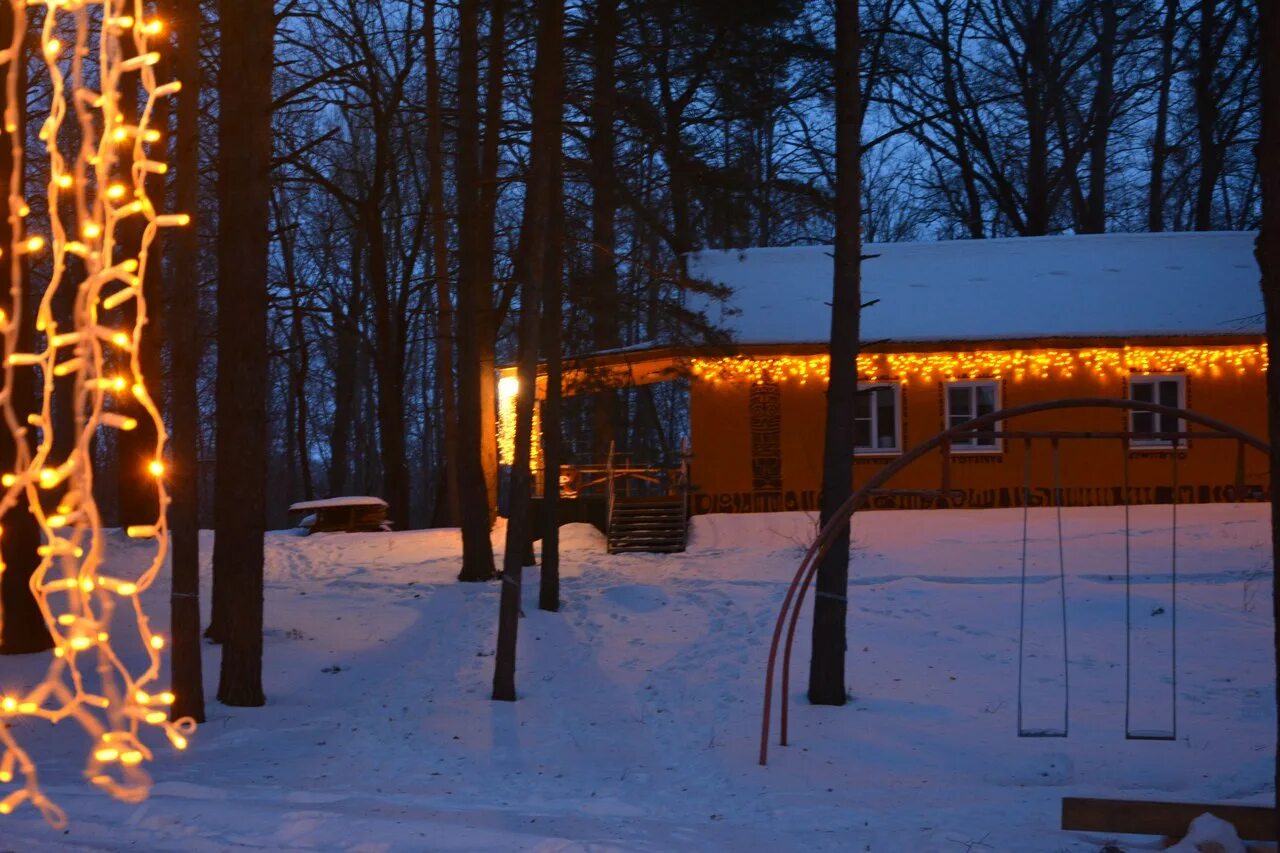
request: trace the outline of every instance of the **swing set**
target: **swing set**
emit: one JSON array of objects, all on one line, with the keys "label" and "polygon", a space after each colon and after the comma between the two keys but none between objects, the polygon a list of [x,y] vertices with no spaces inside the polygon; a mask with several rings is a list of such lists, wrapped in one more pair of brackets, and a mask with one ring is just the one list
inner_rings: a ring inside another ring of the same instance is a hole
[{"label": "swing set", "polygon": [[[874,497],[910,495],[944,501],[956,495],[950,484],[951,445],[969,439],[1023,441],[1025,463],[1020,503],[1023,507],[1020,591],[1017,736],[1027,738],[1068,737],[1070,704],[1066,598],[1066,556],[1062,522],[1063,492],[1060,449],[1063,440],[1115,441],[1121,449],[1123,476],[1126,630],[1125,739],[1145,741],[1169,741],[1177,739],[1177,579],[1179,491],[1178,452],[1191,440],[1225,440],[1237,443],[1234,500],[1245,499],[1245,452],[1247,447],[1269,455],[1269,444],[1227,423],[1190,410],[1133,400],[1108,398],[1072,398],[1008,408],[985,415],[944,431],[909,451],[878,472],[842,504],[808,548],[790,584],[776,620],[767,661],[758,763],[767,765],[774,689],[781,650],[779,720],[779,744],[787,746],[792,651],[801,607],[822,559],[858,510]],[[1169,728],[1139,729],[1132,726],[1133,688],[1132,605],[1133,569],[1129,457],[1130,442],[1135,439],[1167,442],[1170,449],[1172,490],[1170,539],[1172,714]],[[1026,725],[1022,703],[1026,630],[1032,446],[1036,440],[1050,443],[1053,485],[1052,502],[1056,515],[1058,593],[1061,604],[1061,646],[1064,704],[1061,727],[1036,728]],[[1118,409],[1174,417],[1181,428],[1172,432],[1029,430],[1007,429],[1005,423],[1042,412],[1083,409]],[[941,487],[936,491],[886,489],[886,484],[902,470],[937,449],[941,454]]]}]

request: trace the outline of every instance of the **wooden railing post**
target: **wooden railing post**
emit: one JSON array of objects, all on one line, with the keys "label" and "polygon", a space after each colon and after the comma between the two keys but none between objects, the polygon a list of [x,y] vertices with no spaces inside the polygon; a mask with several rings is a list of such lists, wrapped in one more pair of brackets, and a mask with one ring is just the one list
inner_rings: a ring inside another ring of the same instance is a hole
[{"label": "wooden railing post", "polygon": [[607,499],[606,535],[612,527],[615,496],[614,469],[614,464],[615,442],[611,440],[606,463]]}]

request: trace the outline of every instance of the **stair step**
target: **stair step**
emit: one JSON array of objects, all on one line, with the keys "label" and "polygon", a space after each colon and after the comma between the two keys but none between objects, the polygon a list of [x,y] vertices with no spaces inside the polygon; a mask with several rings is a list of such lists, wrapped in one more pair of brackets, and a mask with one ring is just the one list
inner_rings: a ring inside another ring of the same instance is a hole
[{"label": "stair step", "polygon": [[615,515],[613,519],[613,526],[624,524],[642,524],[652,526],[656,528],[681,528],[685,525],[685,521],[679,517],[658,516],[650,515]]},{"label": "stair step", "polygon": [[620,543],[609,546],[608,553],[629,552],[654,552],[667,553],[685,551],[684,543],[676,542],[669,543]]}]

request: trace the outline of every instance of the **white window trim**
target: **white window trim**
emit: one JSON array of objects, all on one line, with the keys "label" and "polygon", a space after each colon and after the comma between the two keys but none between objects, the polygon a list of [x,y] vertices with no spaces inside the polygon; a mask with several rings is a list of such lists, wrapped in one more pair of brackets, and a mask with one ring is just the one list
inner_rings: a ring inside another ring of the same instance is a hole
[{"label": "white window trim", "polygon": [[[950,395],[948,391],[952,388],[970,388],[982,386],[992,386],[995,390],[994,410],[999,411],[1002,407],[1002,383],[997,379],[978,379],[974,380],[943,381],[943,418],[944,430],[949,430],[951,426]],[[996,438],[991,446],[969,446],[952,443],[950,449],[952,454],[998,454],[1003,452],[1003,439]],[[999,431],[1003,425],[998,422],[991,426],[991,431]]]},{"label": "white window trim", "polygon": [[[886,448],[870,447],[862,448],[855,446],[855,456],[860,457],[891,456],[902,454],[903,440],[902,383],[897,380],[859,382],[858,387],[859,392],[885,387],[891,388],[894,396],[895,437],[896,441],[894,448]],[[876,408],[872,405],[871,434],[873,440],[877,433],[877,417]]]},{"label": "white window trim", "polygon": [[[1142,384],[1153,384],[1162,380],[1176,380],[1178,387],[1178,408],[1186,409],[1187,374],[1183,372],[1173,372],[1171,373],[1132,373],[1127,377],[1126,388],[1127,400],[1134,400],[1132,390],[1135,379]],[[1187,447],[1187,440],[1144,439],[1130,438],[1129,447],[1135,450],[1151,450],[1156,451]],[[1135,410],[1128,410],[1128,427],[1130,432],[1134,432],[1134,422]],[[1186,432],[1186,421],[1180,417],[1177,432]]]}]

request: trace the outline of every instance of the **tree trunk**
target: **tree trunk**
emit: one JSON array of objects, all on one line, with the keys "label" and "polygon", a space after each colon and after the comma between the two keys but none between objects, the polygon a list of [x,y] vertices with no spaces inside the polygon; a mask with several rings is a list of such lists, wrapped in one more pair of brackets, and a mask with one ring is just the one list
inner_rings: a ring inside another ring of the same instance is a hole
[{"label": "tree trunk", "polygon": [[445,526],[457,526],[460,522],[458,470],[459,443],[454,371],[454,314],[450,283],[447,212],[444,187],[444,121],[437,54],[435,20],[435,0],[427,0],[424,16],[424,37],[426,57],[428,124],[426,133],[429,188],[427,197],[432,233],[433,262],[438,308],[436,331],[436,366],[443,424],[445,500],[441,517]]},{"label": "tree trunk", "polygon": [[530,454],[532,441],[532,418],[536,395],[540,309],[549,269],[547,246],[549,233],[547,212],[553,202],[552,183],[559,170],[557,161],[563,109],[563,0],[537,0],[538,25],[537,54],[533,80],[531,152],[521,239],[525,252],[517,270],[522,280],[516,429],[513,466],[511,473],[508,521],[492,699],[500,701],[516,701],[515,672],[523,558],[529,538],[529,512],[531,492]]},{"label": "tree trunk", "polygon": [[1215,185],[1220,170],[1219,153],[1215,138],[1219,109],[1214,88],[1214,76],[1217,70],[1215,43],[1217,35],[1217,0],[1200,0],[1198,27],[1196,31],[1197,52],[1193,77],[1196,133],[1198,148],[1198,165],[1194,213],[1194,231],[1206,231],[1212,228],[1212,202]]},{"label": "tree trunk", "polygon": [[274,17],[272,6],[250,0],[220,0],[221,51],[219,71],[218,228],[218,342],[214,570],[226,588],[227,604],[218,700],[232,706],[261,706],[265,701],[261,679],[263,639],[263,576],[267,450],[267,341],[269,198],[271,183],[272,130],[271,126]]},{"label": "tree trunk", "polygon": [[[1261,136],[1256,150],[1262,190],[1262,227],[1257,243],[1257,257],[1262,275],[1261,281],[1266,315],[1266,334],[1269,352],[1280,353],[1280,57],[1275,50],[1262,49],[1261,54]],[[1280,555],[1280,478],[1276,474],[1280,469],[1280,370],[1267,370],[1268,405],[1268,435],[1271,449],[1270,482],[1273,555]],[[1280,9],[1275,2],[1261,2],[1259,6],[1259,44],[1264,45],[1280,45]],[[1280,625],[1280,580],[1273,561],[1273,625]],[[1280,708],[1280,633],[1273,633],[1277,661],[1276,700]],[[1280,792],[1280,762],[1275,767],[1276,790]]]},{"label": "tree trunk", "polygon": [[458,214],[459,271],[458,294],[458,370],[459,502],[463,544],[463,562],[459,576],[460,581],[487,581],[495,576],[493,552],[490,537],[490,506],[482,457],[482,381],[479,361],[481,330],[479,314],[484,305],[492,305],[490,271],[481,263],[479,191],[478,34],[479,0],[458,0],[457,132],[455,173]]},{"label": "tree trunk", "polygon": [[[373,350],[377,385],[377,413],[385,498],[390,505],[389,518],[403,529],[409,524],[409,487],[405,447],[403,321],[393,309],[387,251],[380,212],[383,195],[383,182],[380,176],[373,183],[365,210],[361,214],[361,226],[365,229],[369,250],[368,281],[373,298],[375,334]],[[383,128],[380,132],[386,134],[390,129]],[[376,145],[380,147],[387,143],[380,141]]]},{"label": "tree trunk", "polygon": [[498,498],[498,465],[496,423],[496,341],[500,319],[494,308],[493,286],[496,209],[498,194],[499,145],[502,131],[503,85],[506,52],[505,23],[508,0],[490,0],[491,7],[485,104],[484,133],[481,150],[479,193],[480,226],[479,233],[480,255],[478,261],[483,271],[484,295],[477,314],[478,334],[478,365],[480,381],[480,436],[481,458],[491,523],[496,517]]},{"label": "tree trunk", "polygon": [[[114,402],[118,413],[135,419],[138,425],[132,430],[116,432],[117,488],[117,525],[154,525],[159,514],[158,489],[148,467],[155,453],[157,439],[156,426],[140,402],[127,395],[116,395]],[[143,377],[158,377],[161,373],[159,329],[154,327],[141,335],[138,344],[138,354]],[[119,252],[124,257],[139,257],[145,221],[140,217],[132,217],[121,222],[117,228]],[[139,269],[143,297],[146,304],[155,308],[157,318],[162,304],[162,271],[160,263],[149,263]],[[137,317],[137,300],[128,300],[112,312],[108,322],[117,328],[132,329]],[[136,124],[138,108],[136,87],[126,86],[121,88],[120,111],[127,124]],[[133,163],[131,146],[123,146],[120,153],[120,171],[128,175]],[[137,53],[132,37],[121,37],[120,42],[123,57],[129,58]],[[165,127],[165,118],[162,114],[153,116],[157,127]],[[128,375],[128,363],[121,363],[115,367]],[[152,194],[152,198],[163,199],[163,189]],[[156,258],[161,255],[158,244],[154,249]],[[151,180],[149,190],[158,189]],[[157,322],[149,316],[149,324]]]},{"label": "tree trunk", "polygon": [[[26,125],[26,86],[24,41],[26,26],[25,14],[16,18],[11,4],[0,4],[0,46],[7,46],[16,58],[0,67],[0,115],[17,126],[17,132],[8,134],[9,145],[0,143],[0,179],[8,182],[10,202],[4,216],[0,216],[0,245],[7,255],[1,259],[8,278],[3,309],[17,326],[17,339],[5,343],[9,351],[29,352],[33,350],[32,309],[27,263],[12,250],[15,223],[21,222],[16,200],[24,197],[24,166],[21,147]],[[16,503],[3,514],[0,553],[5,569],[0,576],[0,654],[11,655],[45,651],[54,645],[30,587],[30,580],[40,561],[37,550],[42,540],[37,522],[29,510],[24,486],[15,486]],[[0,430],[0,469],[10,472],[25,464],[30,448],[13,431],[26,428],[26,415],[36,411],[33,370],[5,365],[2,372],[8,393],[2,412],[6,423]]]},{"label": "tree trunk", "polygon": [[350,461],[350,448],[352,437],[352,420],[356,405],[358,373],[359,343],[354,325],[360,306],[360,296],[363,286],[363,239],[359,233],[353,233],[352,238],[350,266],[350,289],[345,308],[335,299],[331,314],[335,343],[334,386],[334,410],[330,440],[329,496],[343,495],[352,487],[352,475]]},{"label": "tree trunk", "polygon": [[1170,96],[1174,73],[1174,44],[1177,31],[1178,0],[1165,0],[1165,10],[1164,21],[1160,31],[1161,54],[1156,111],[1156,121],[1152,146],[1152,159],[1149,179],[1147,229],[1152,233],[1164,231],[1164,174],[1168,157],[1167,134]]},{"label": "tree trunk", "polygon": [[559,121],[563,115],[563,89],[561,85],[554,108],[557,121],[557,132],[550,141],[551,174],[548,195],[545,270],[543,285],[543,350],[546,363],[546,393],[542,411],[541,423],[544,476],[541,568],[539,594],[539,609],[555,612],[559,610],[559,556],[560,492],[559,476],[562,453],[562,316],[564,249],[565,244],[562,155],[562,140],[559,130]]},{"label": "tree trunk", "polygon": [[166,0],[167,12],[177,36],[176,73],[183,86],[177,98],[174,186],[176,209],[191,216],[193,221],[171,239],[171,273],[166,282],[169,290],[168,311],[170,326],[176,333],[170,335],[171,462],[175,474],[170,485],[169,524],[172,550],[171,627],[171,684],[175,699],[170,709],[172,719],[190,717],[201,723],[205,721],[199,599],[199,519],[198,446],[200,413],[197,389],[200,357],[199,312],[199,237],[197,219],[199,204],[199,101],[201,81],[199,46],[201,15],[197,0]]},{"label": "tree trunk", "polygon": [[1116,0],[1098,0],[1098,13],[1101,20],[1098,32],[1098,76],[1094,97],[1089,158],[1089,189],[1083,233],[1104,233],[1106,229],[1106,196],[1108,161],[1108,150],[1113,110],[1117,23]]},{"label": "tree trunk", "polygon": [[[598,0],[592,37],[593,53],[592,101],[590,111],[591,133],[588,142],[589,177],[591,186],[591,317],[592,345],[597,351],[619,347],[619,302],[616,251],[617,174],[615,169],[616,59],[619,22],[617,0]],[[621,430],[621,411],[617,390],[609,388],[598,391],[593,402],[593,435],[595,456],[601,461],[611,446],[616,446]]]},{"label": "tree trunk", "polygon": [[1051,53],[1047,3],[1039,2],[1029,11],[1031,19],[1026,21],[1027,38],[1025,59],[1029,67],[1028,78],[1022,97],[1026,113],[1028,138],[1024,236],[1042,236],[1048,234],[1052,212],[1050,197],[1050,132],[1052,123],[1049,115],[1046,71]]},{"label": "tree trunk", "polygon": [[[860,326],[860,266],[861,258],[860,215],[860,145],[861,89],[859,83],[859,17],[857,0],[836,0],[836,224],[829,380],[824,447],[821,522],[824,527],[853,492],[854,402],[857,386],[857,360]],[[813,704],[840,705],[846,704],[845,667],[848,570],[850,539],[847,525],[819,565],[817,576],[808,698]]]}]

